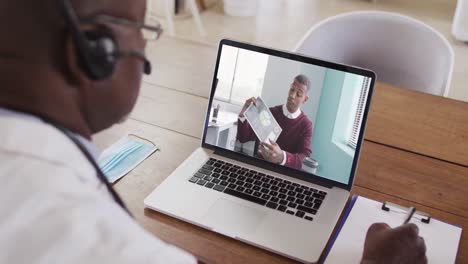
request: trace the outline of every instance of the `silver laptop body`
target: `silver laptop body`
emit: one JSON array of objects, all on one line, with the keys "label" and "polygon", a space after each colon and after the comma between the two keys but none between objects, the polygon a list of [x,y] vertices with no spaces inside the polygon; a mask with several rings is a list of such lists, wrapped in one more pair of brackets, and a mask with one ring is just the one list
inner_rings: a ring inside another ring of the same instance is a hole
[{"label": "silver laptop body", "polygon": [[[224,39],[220,43],[210,99],[204,129],[202,144],[161,184],[144,200],[145,207],[227,236],[302,262],[313,263],[318,262],[350,194],[356,170],[376,74],[370,71],[311,58],[299,55]],[[253,142],[241,144],[236,138],[238,120],[236,113],[242,106],[242,100],[231,96],[236,93],[250,97],[248,87],[236,85],[236,78],[255,78],[255,74],[265,78],[253,86],[254,94],[272,103],[281,99],[269,98],[276,91],[289,88],[280,88],[281,82],[286,82],[297,73],[307,75],[313,84],[309,90],[309,100],[308,117],[314,125],[311,143],[312,154],[305,158],[300,168],[275,164],[258,157],[258,143]],[[226,82],[225,77],[233,75],[232,83]],[[215,124],[212,117],[214,111],[218,111]],[[216,89],[225,89],[222,97]],[[330,110],[334,101],[336,113]],[[341,140],[340,133],[350,138]],[[226,87],[231,89],[230,93],[225,93]],[[247,72],[246,77],[241,76],[241,72]],[[313,93],[315,100],[311,96],[312,89],[316,89]],[[284,81],[279,76],[284,72]],[[243,71],[238,67],[247,67]],[[232,95],[226,99],[226,94]]]}]

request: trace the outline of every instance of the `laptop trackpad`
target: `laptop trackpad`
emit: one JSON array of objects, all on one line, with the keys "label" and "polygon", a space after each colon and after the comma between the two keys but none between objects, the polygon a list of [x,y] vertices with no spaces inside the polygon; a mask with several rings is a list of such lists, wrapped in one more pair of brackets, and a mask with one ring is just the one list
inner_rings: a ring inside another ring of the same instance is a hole
[{"label": "laptop trackpad", "polygon": [[227,235],[237,236],[255,231],[256,228],[264,218],[265,214],[262,210],[254,209],[235,202],[223,199],[219,199],[207,212],[204,217],[203,222],[214,229],[214,230]]}]

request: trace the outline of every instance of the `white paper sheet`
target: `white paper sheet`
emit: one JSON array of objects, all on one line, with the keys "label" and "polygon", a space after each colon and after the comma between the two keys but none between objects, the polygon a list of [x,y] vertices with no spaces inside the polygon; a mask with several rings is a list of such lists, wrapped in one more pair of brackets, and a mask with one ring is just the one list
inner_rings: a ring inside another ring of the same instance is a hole
[{"label": "white paper sheet", "polygon": [[[359,263],[361,259],[366,233],[370,225],[377,222],[382,222],[386,223],[393,228],[399,226],[404,222],[407,212],[400,208],[393,208],[388,212],[381,209],[382,203],[362,197],[358,197],[325,262],[326,263]],[[410,222],[416,224],[419,228],[420,236],[424,238],[426,245],[428,262],[432,264],[438,264],[455,263],[456,256],[462,231],[460,227],[445,223],[435,219],[431,218],[430,223],[423,223],[414,216]]]}]

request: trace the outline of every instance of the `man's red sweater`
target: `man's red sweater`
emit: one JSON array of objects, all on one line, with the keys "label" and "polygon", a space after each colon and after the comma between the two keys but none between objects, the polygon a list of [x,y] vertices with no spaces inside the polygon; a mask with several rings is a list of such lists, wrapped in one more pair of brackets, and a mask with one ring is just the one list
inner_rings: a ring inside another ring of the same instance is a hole
[{"label": "man's red sweater", "polygon": [[[312,152],[311,147],[311,142],[313,130],[313,124],[303,112],[295,119],[290,119],[283,114],[282,105],[271,107],[270,110],[282,129],[282,133],[277,140],[277,143],[282,150],[286,152],[286,161],[285,166],[297,169],[301,169],[304,158],[310,156]],[[242,143],[249,141],[259,141],[252,129],[247,121],[238,123],[237,139]]]}]

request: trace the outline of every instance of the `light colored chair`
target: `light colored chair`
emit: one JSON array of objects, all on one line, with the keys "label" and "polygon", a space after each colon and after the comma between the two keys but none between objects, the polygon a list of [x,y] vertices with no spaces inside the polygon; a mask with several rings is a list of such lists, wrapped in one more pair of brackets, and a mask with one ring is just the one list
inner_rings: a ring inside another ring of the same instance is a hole
[{"label": "light colored chair", "polygon": [[458,0],[452,26],[452,33],[455,38],[461,41],[463,41],[468,42],[468,0]]},{"label": "light colored chair", "polygon": [[[174,24],[173,13],[175,2],[175,0],[165,0],[165,14],[168,30],[170,36],[175,36],[176,33]],[[200,35],[205,37],[206,33],[206,32],[200,17],[199,11],[196,3],[195,0],[187,0],[187,3],[192,14],[192,16],[195,22]],[[147,8],[150,14],[150,16],[153,9],[153,7],[152,0],[148,0],[150,1],[147,1]]]},{"label": "light colored chair", "polygon": [[454,52],[447,40],[439,33],[427,25],[413,18],[394,13],[375,11],[364,11],[347,13],[328,18],[312,27],[297,45],[295,51],[309,56],[360,67],[370,69],[376,72],[378,81],[384,82],[394,85],[436,95],[447,96],[449,91],[454,62]]}]

